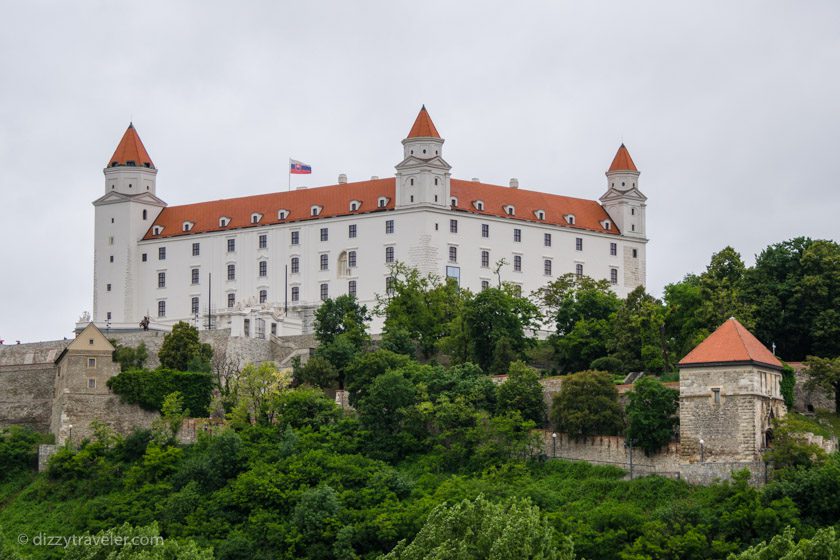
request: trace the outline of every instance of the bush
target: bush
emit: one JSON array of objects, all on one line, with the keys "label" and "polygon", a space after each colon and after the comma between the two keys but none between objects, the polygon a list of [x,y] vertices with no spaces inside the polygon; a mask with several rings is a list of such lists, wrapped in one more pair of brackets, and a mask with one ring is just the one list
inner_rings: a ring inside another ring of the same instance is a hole
[{"label": "bush", "polygon": [[622,372],[623,368],[622,362],[617,358],[609,356],[605,356],[596,359],[591,363],[590,370],[605,371],[611,374],[618,374]]},{"label": "bush", "polygon": [[202,371],[209,372],[211,368],[211,362],[213,355],[212,347],[208,344],[200,342],[198,332],[196,328],[182,321],[174,325],[172,331],[166,334],[158,355],[161,368],[183,371]]},{"label": "bush", "polygon": [[629,403],[627,407],[627,417],[628,423],[627,434],[628,440],[642,449],[646,455],[651,455],[670,442],[674,435],[678,419],[677,413],[679,392],[666,387],[661,383],[650,377],[644,377],[634,384],[633,390],[629,395]]},{"label": "bush", "polygon": [[792,410],[794,406],[795,396],[795,372],[793,368],[787,364],[784,364],[782,371],[782,378],[780,384],[780,391],[783,397],[788,410]]},{"label": "bush", "polygon": [[38,444],[50,441],[49,437],[27,428],[13,426],[7,429],[0,429],[0,478],[1,483],[11,478],[13,474],[22,470],[33,469],[37,467]]},{"label": "bush", "polygon": [[182,393],[183,401],[183,406],[196,416],[203,416],[208,409],[213,388],[213,379],[211,374],[203,372],[187,372],[161,368],[154,370],[130,370],[119,374],[109,379],[107,385],[112,391],[120,396],[123,402],[137,404],[145,409],[160,412],[167,395],[176,392]]},{"label": "bush", "polygon": [[537,426],[543,426],[546,418],[546,407],[543,395],[543,389],[539,382],[539,376],[537,372],[522,362],[518,361],[511,364],[507,380],[498,386],[497,393],[497,410],[501,415],[509,412],[518,411],[524,419],[533,421]]},{"label": "bush", "polygon": [[564,378],[559,392],[554,398],[551,411],[552,419],[557,430],[568,434],[576,440],[596,435],[619,435],[623,429],[623,412],[619,403],[617,390],[609,373],[589,370],[569,375]]}]

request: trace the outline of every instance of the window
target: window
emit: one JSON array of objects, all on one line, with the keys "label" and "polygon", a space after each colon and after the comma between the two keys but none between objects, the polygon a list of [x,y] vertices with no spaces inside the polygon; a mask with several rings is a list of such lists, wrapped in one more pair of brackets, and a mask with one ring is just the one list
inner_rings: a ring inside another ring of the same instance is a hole
[{"label": "window", "polygon": [[230,222],[230,218],[226,217],[221,217],[219,221],[219,226],[222,227],[226,227]]},{"label": "window", "polygon": [[299,301],[300,297],[299,287],[295,286],[294,285],[291,289],[291,301],[295,302]]},{"label": "window", "polygon": [[262,277],[266,277],[267,275],[267,261],[259,261],[259,276]]},{"label": "window", "polygon": [[235,304],[235,293],[228,293],[227,296],[227,307],[229,308],[233,308]]},{"label": "window", "polygon": [[96,366],[96,358],[88,358],[87,361],[87,367],[90,368],[95,368]]},{"label": "window", "polygon": [[355,268],[357,265],[357,254],[355,250],[348,252],[348,267],[351,268]]},{"label": "window", "polygon": [[295,274],[299,273],[299,263],[300,265],[299,257],[292,257],[291,262],[291,274]]},{"label": "window", "polygon": [[317,206],[312,206],[311,209],[311,216],[317,216],[319,215],[321,211],[321,207]]},{"label": "window", "polygon": [[279,210],[277,215],[279,220],[285,220],[288,216],[289,213],[288,210],[282,209],[280,210]]},{"label": "window", "polygon": [[576,276],[579,278],[583,276],[583,264],[578,263],[577,265],[576,263]]},{"label": "window", "polygon": [[489,238],[489,224],[481,224],[481,234],[482,238]]},{"label": "window", "polygon": [[545,259],[544,262],[544,273],[547,277],[552,275],[552,261],[549,259]]},{"label": "window", "polygon": [[159,247],[158,253],[159,255],[159,260],[165,260],[166,258],[166,247]]},{"label": "window", "polygon": [[227,267],[227,278],[230,282],[231,281],[235,280],[236,276],[236,269],[235,264],[228,264]]},{"label": "window", "polygon": [[388,263],[393,263],[394,261],[394,247],[390,246],[385,248],[385,262]]},{"label": "window", "polygon": [[618,283],[618,270],[614,268],[610,270],[610,283],[614,285]]},{"label": "window", "polygon": [[229,238],[231,239],[227,239],[227,252],[230,253],[235,252],[236,242],[235,238]]},{"label": "window", "polygon": [[328,254],[321,254],[320,257],[320,270],[324,271],[329,269],[328,266],[328,261],[329,257]]},{"label": "window", "polygon": [[148,210],[144,209],[142,211],[142,218],[143,220],[147,220],[147,211]]},{"label": "window", "polygon": [[106,291],[109,292],[111,291],[111,286],[113,286],[109,283],[110,284],[106,284]]},{"label": "window", "polygon": [[635,208],[631,208],[631,215],[635,215]]},{"label": "window", "polygon": [[114,261],[114,256],[112,255],[110,255],[109,260],[112,264]]},{"label": "window", "polygon": [[320,297],[321,301],[326,301],[329,297],[329,286],[327,283],[324,283],[320,284]]},{"label": "window", "polygon": [[515,213],[515,207],[511,205],[508,205],[504,207],[505,211],[506,214],[511,216],[516,214]]},{"label": "window", "polygon": [[113,236],[109,236],[109,245],[114,245],[114,238]]},{"label": "window", "polygon": [[549,233],[545,233],[544,236],[544,246],[549,247],[551,247],[552,243],[552,235]]},{"label": "window", "polygon": [[329,238],[328,232],[328,228],[321,228],[320,231],[320,241],[328,241],[328,236]]},{"label": "window", "polygon": [[95,342],[93,338],[89,339],[89,345],[94,345]]},{"label": "window", "polygon": [[250,337],[250,319],[244,319],[243,324],[244,336],[246,337]]},{"label": "window", "polygon": [[184,232],[188,232],[192,230],[193,224],[192,222],[187,221],[182,223],[182,229]]},{"label": "window", "polygon": [[294,245],[299,245],[300,236],[300,232],[298,231],[292,231],[291,234],[291,244]]},{"label": "window", "polygon": [[484,205],[483,201],[479,200],[477,201],[475,201],[474,205],[477,210],[482,211],[484,210]]},{"label": "window", "polygon": [[542,220],[541,221],[545,219],[545,212],[542,210],[537,210],[535,213],[536,216],[538,220]]},{"label": "window", "polygon": [[[387,204],[388,200],[386,197],[379,197],[377,203],[378,208],[385,208]],[[411,182],[412,186],[414,184],[412,178]]]},{"label": "window", "polygon": [[387,220],[385,223],[385,233],[388,234],[393,234],[394,232],[394,220]]},{"label": "window", "polygon": [[158,288],[165,288],[166,284],[166,273],[164,272],[159,272],[158,275]]},{"label": "window", "polygon": [[581,238],[576,238],[575,243],[575,247],[577,251],[582,251],[583,249],[583,239]]},{"label": "window", "polygon": [[350,206],[350,211],[354,211],[358,210],[359,206],[360,206],[359,202],[354,200],[355,201],[351,201]]},{"label": "window", "polygon": [[713,400],[714,404],[720,404],[721,401],[720,396],[720,392],[721,392],[720,388],[713,388],[712,391]]},{"label": "window", "polygon": [[95,389],[96,387],[96,379],[94,378],[88,378],[88,388],[91,389]]},{"label": "window", "polygon": [[262,288],[259,292],[259,304],[263,304],[267,302],[267,290]]},{"label": "window", "polygon": [[141,257],[141,261],[143,262],[147,262],[148,259],[147,254],[148,253],[142,253]]},{"label": "window", "polygon": [[350,295],[354,297],[357,295],[357,281],[355,280],[350,280],[348,284],[348,295]]},{"label": "window", "polygon": [[565,218],[568,224],[573,225],[575,225],[575,217],[573,214],[569,214],[565,216]]},{"label": "window", "polygon": [[458,221],[454,219],[450,219],[450,233],[458,233]]},{"label": "window", "polygon": [[603,226],[605,230],[611,230],[611,222],[608,220],[604,220],[602,223]]},{"label": "window", "polygon": [[515,255],[514,258],[513,267],[514,265],[514,271],[521,272],[522,270],[522,257],[519,255]]},{"label": "window", "polygon": [[481,267],[484,268],[489,268],[490,260],[490,255],[489,251],[485,250],[481,250]]},{"label": "window", "polygon": [[199,256],[200,254],[200,244],[198,243],[192,243],[192,256]]},{"label": "window", "polygon": [[191,284],[195,285],[199,284],[199,275],[200,273],[199,268],[192,268],[191,271]]},{"label": "window", "polygon": [[112,317],[112,314],[109,310],[106,314],[106,319],[110,321]]},{"label": "window", "polygon": [[262,215],[258,213],[253,213],[251,216],[251,222],[252,224],[256,224],[260,222],[262,217]]},{"label": "window", "polygon": [[521,229],[517,228],[515,228],[513,232],[513,238],[514,242],[521,242]]},{"label": "window", "polygon": [[481,287],[482,291],[488,289],[489,287],[489,281],[485,279],[481,281]]},{"label": "window", "polygon": [[453,263],[457,263],[457,247],[453,246],[449,246],[449,262]]},{"label": "window", "polygon": [[158,301],[158,317],[165,317],[166,313],[166,302],[161,300],[162,301]]},{"label": "window", "polygon": [[270,328],[270,334],[276,336],[277,332],[277,324],[275,323],[271,323]]},{"label": "window", "polygon": [[197,297],[192,297],[191,300],[191,313],[196,316],[199,312],[199,298]]},{"label": "window", "polygon": [[159,235],[162,233],[163,229],[163,227],[161,226],[153,226],[152,231],[153,235]]},{"label": "window", "polygon": [[612,256],[616,256],[617,254],[617,243],[613,242],[611,242],[610,245],[610,255]]},{"label": "window", "polygon": [[389,295],[393,295],[395,292],[395,278],[391,276],[387,276],[389,277],[386,277],[386,294]]},{"label": "window", "polygon": [[356,224],[350,224],[348,227],[348,237],[351,238],[356,238],[357,236],[357,228]]},{"label": "window", "polygon": [[637,249],[634,248],[632,251],[632,256],[633,258],[637,258],[638,257],[638,253]]},{"label": "window", "polygon": [[258,240],[258,248],[261,249],[266,249],[267,247],[267,234],[260,234]]}]

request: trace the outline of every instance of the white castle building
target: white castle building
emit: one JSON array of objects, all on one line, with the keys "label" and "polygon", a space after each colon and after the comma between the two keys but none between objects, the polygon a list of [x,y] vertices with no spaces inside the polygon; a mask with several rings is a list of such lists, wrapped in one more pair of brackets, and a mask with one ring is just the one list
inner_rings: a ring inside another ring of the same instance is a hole
[{"label": "white castle building", "polygon": [[[522,189],[514,178],[507,187],[453,178],[443,154],[443,141],[424,106],[403,143],[403,158],[392,177],[348,183],[344,175],[333,185],[169,207],[156,193],[157,171],[134,127],[130,124],[105,170],[105,194],[95,201],[95,240],[93,321],[101,327],[117,330],[134,329],[148,315],[152,328],[167,329],[180,320],[205,328],[230,328],[233,336],[262,337],[310,332],[312,313],[322,300],[350,293],[370,307],[386,292],[393,263],[400,261],[423,272],[456,279],[462,287],[477,291],[496,284],[496,263],[505,260],[499,275],[528,293],[568,272],[608,280],[620,297],[645,282],[645,197],[638,188],[639,172],[622,144],[606,174],[608,187],[599,202]],[[371,329],[375,332],[382,326],[375,321]]]}]

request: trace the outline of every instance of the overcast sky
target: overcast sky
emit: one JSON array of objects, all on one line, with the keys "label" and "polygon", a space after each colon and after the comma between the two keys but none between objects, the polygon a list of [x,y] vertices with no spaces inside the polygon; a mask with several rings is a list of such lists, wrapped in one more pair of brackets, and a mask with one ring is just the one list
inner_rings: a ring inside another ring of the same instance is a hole
[{"label": "overcast sky", "polygon": [[501,184],[516,176],[523,188],[596,199],[606,190],[604,173],[622,139],[641,171],[640,188],[648,197],[648,287],[656,295],[689,272],[702,272],[713,252],[732,244],[749,263],[765,245],[801,235],[838,240],[840,199],[840,1],[583,2],[441,1],[282,2],[278,1],[1,2],[0,15],[0,339],[30,341],[68,337],[79,315],[92,307],[94,199],[104,194],[103,168],[131,118],[158,169],[157,193],[169,205],[284,190],[288,156],[310,163],[315,171],[294,184],[313,186],[334,183],[339,172],[354,180],[391,175],[401,158],[401,143],[423,102],[446,141],[445,154],[455,177]]}]

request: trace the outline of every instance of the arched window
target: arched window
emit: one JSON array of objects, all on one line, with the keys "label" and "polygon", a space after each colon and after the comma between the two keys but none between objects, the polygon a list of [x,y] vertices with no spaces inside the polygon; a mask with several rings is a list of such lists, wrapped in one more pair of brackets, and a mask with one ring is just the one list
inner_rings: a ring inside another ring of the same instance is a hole
[{"label": "arched window", "polygon": [[143,220],[147,220],[147,211],[148,210],[144,209],[142,211],[142,218]]}]

